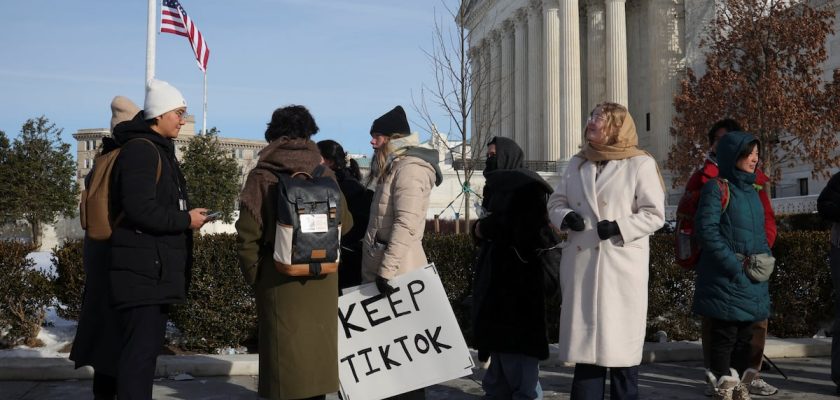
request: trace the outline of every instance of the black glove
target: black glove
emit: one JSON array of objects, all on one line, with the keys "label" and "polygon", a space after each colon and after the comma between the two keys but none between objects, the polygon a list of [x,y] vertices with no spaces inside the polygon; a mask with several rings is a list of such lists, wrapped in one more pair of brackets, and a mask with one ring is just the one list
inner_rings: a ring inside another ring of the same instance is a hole
[{"label": "black glove", "polygon": [[389,284],[387,279],[380,276],[377,276],[375,280],[376,285],[381,294],[386,295],[390,295],[397,290]]},{"label": "black glove", "polygon": [[585,228],[584,220],[580,215],[573,211],[566,215],[562,223],[566,227],[574,231],[583,231]]},{"label": "black glove", "polygon": [[614,221],[601,220],[597,225],[597,229],[598,235],[601,240],[605,240],[613,236],[620,235],[621,233],[618,224]]}]

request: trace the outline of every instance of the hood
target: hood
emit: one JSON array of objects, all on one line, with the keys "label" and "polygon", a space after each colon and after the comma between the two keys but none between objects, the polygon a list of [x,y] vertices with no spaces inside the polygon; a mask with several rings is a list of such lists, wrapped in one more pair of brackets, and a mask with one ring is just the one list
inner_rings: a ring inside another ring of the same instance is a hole
[{"label": "hood", "polygon": [[511,139],[497,136],[488,143],[496,145],[497,170],[510,170],[524,167],[524,153],[515,141]]},{"label": "hood", "polygon": [[161,146],[169,152],[174,154],[174,142],[170,139],[163,137],[151,129],[151,127],[145,119],[143,111],[139,111],[133,119],[119,123],[114,128],[112,135],[117,145],[121,146],[132,139],[139,138],[145,138]]},{"label": "hood", "polygon": [[439,186],[443,180],[443,176],[439,166],[439,154],[437,150],[420,147],[407,147],[402,155],[405,156],[415,157],[427,162],[434,168],[435,174],[435,186]]},{"label": "hood", "polygon": [[756,180],[756,174],[742,171],[736,168],[738,157],[747,147],[749,143],[757,140],[753,135],[742,132],[730,132],[722,137],[717,146],[716,156],[718,164],[720,176],[734,183],[747,184],[752,185]]},{"label": "hood", "polygon": [[513,139],[502,137],[494,137],[488,144],[495,144],[496,148],[497,169],[490,171],[485,170],[483,173],[486,179],[485,193],[486,195],[501,191],[514,191],[524,186],[535,183],[539,184],[546,193],[552,193],[553,189],[545,180],[536,173],[524,167],[524,153],[517,143]]}]

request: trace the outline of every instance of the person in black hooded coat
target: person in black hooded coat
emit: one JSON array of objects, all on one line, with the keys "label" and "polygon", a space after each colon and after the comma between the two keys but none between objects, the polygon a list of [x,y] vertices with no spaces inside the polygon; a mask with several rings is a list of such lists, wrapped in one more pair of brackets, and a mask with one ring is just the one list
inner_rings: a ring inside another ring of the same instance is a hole
[{"label": "person in black hooded coat", "polygon": [[122,344],[118,366],[117,395],[120,400],[150,399],[157,355],[163,345],[169,305],[185,302],[192,259],[193,230],[199,229],[207,220],[205,208],[189,209],[186,183],[176,158],[174,141],[185,122],[186,104],[179,91],[164,81],[152,80],[147,88],[144,110],[129,122],[117,126],[113,135],[121,150],[114,163],[111,178],[111,215],[117,215],[110,240],[110,271],[111,301],[119,316]]},{"label": "person in black hooded coat", "polygon": [[496,136],[489,142],[485,174],[486,180],[482,205],[485,214],[473,225],[472,234],[480,246],[475,268],[475,280],[473,288],[473,329],[476,346],[482,358],[489,354],[491,362],[482,384],[488,398],[540,398],[542,391],[538,380],[539,362],[549,356],[545,312],[544,264],[548,258],[541,254],[553,247],[556,239],[547,215],[546,200],[552,189],[539,175],[523,167],[523,152],[513,140]]},{"label": "person in black hooded coat", "polygon": [[370,213],[370,208],[373,196],[373,191],[364,187],[360,181],[361,177],[358,165],[354,159],[347,159],[347,154],[338,142],[331,140],[324,140],[317,143],[320,152],[325,164],[334,172],[341,191],[346,201],[354,222],[351,230],[341,238],[341,246],[339,274],[339,290],[360,285],[362,281],[361,273],[362,253],[362,240],[366,232]]},{"label": "person in black hooded coat", "polygon": [[[108,240],[95,240],[86,234],[83,243],[83,264],[85,275],[85,283],[79,320],[69,357],[75,364],[75,369],[88,365],[94,368],[93,393],[95,400],[113,400],[116,395],[116,377],[121,345],[120,328],[118,314],[111,304],[110,299],[109,267],[110,261],[110,246]],[[111,103],[112,116],[111,121],[111,132],[116,131],[116,127],[129,123],[141,110],[130,100],[122,96],[116,96]],[[103,156],[119,147],[112,137],[104,137],[100,151]],[[85,178],[85,185],[87,189],[97,165]]]}]

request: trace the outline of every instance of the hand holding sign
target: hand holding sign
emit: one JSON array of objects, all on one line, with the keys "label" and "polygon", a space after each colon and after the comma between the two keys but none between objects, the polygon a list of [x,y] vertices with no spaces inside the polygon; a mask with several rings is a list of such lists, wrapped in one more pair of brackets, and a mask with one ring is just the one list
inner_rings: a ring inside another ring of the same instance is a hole
[{"label": "hand holding sign", "polygon": [[391,295],[397,290],[391,286],[388,282],[388,280],[378,275],[375,280],[376,286],[380,293],[387,295]]}]

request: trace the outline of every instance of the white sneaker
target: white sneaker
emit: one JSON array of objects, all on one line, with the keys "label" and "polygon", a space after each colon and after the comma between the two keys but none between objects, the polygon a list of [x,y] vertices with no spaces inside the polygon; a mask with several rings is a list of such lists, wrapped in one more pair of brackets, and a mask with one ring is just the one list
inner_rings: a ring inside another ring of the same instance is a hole
[{"label": "white sneaker", "polygon": [[715,392],[716,385],[714,376],[709,369],[705,369],[705,380],[706,384],[704,388],[704,396],[709,397],[713,396]]},{"label": "white sneaker", "polygon": [[749,383],[748,387],[751,394],[763,396],[770,396],[775,394],[779,391],[777,388],[769,384],[760,377],[757,377]]},{"label": "white sneaker", "polygon": [[713,395],[715,400],[733,400],[734,391],[740,384],[737,373],[734,369],[730,369],[731,374],[729,376],[723,375],[716,381],[714,394]]}]

